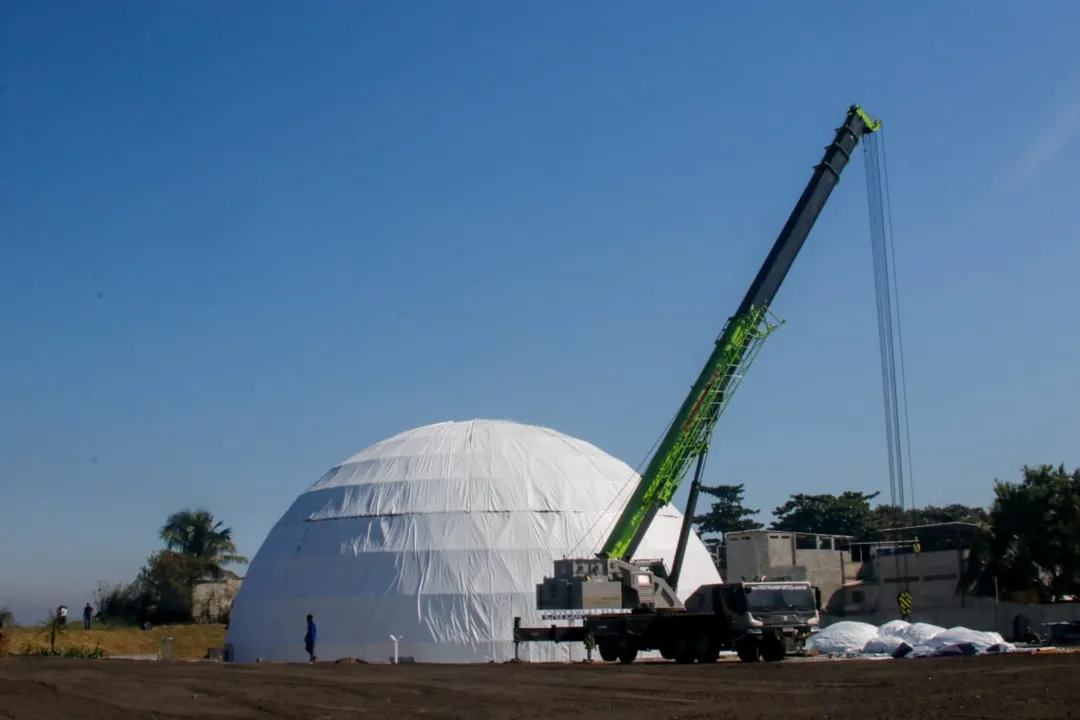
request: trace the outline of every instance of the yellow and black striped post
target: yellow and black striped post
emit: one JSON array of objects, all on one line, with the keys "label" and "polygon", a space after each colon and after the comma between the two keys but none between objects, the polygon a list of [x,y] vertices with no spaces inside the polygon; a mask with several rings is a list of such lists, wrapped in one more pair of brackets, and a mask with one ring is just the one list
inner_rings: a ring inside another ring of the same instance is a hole
[{"label": "yellow and black striped post", "polygon": [[910,621],[910,617],[912,608],[912,596],[910,592],[906,590],[904,590],[897,595],[897,600],[900,610],[902,618],[906,621]]}]

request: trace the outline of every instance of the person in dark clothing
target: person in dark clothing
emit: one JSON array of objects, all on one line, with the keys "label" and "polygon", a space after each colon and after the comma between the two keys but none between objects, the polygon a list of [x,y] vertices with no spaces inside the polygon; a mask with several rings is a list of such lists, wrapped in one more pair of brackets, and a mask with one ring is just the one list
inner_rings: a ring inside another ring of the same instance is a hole
[{"label": "person in dark clothing", "polygon": [[308,614],[306,619],[307,621],[307,630],[304,638],[305,646],[305,650],[309,655],[309,662],[315,662],[317,658],[315,654],[315,646],[317,638],[317,630],[312,615]]},{"label": "person in dark clothing", "polygon": [[84,630],[91,630],[91,623],[93,614],[93,610],[92,605],[88,602],[84,608],[83,612]]}]

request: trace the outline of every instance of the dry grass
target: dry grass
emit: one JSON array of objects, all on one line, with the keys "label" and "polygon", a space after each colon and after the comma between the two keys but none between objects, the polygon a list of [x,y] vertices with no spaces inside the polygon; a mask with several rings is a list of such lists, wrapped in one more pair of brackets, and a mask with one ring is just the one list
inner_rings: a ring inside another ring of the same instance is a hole
[{"label": "dry grass", "polygon": [[[204,658],[209,648],[222,646],[225,641],[225,625],[206,624],[154,628],[147,631],[131,628],[86,631],[77,623],[56,637],[56,648],[84,648],[89,650],[99,645],[107,656],[120,655],[145,655],[157,653],[163,637],[172,637],[173,658],[194,659]],[[20,653],[26,645],[36,648],[49,648],[49,635],[39,627],[19,627],[3,629],[5,649],[10,653]]]}]

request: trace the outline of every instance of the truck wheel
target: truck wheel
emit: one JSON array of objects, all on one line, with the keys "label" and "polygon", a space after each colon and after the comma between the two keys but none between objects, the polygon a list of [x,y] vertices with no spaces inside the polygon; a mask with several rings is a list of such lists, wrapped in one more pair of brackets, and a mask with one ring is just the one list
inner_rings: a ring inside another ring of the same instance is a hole
[{"label": "truck wheel", "polygon": [[719,655],[719,648],[715,646],[708,636],[704,634],[700,634],[693,639],[693,650],[695,658],[699,663],[708,664],[717,662]]},{"label": "truck wheel", "polygon": [[618,658],[621,664],[630,664],[635,661],[637,654],[637,649],[633,647],[624,647]]},{"label": "truck wheel", "polygon": [[598,646],[599,652],[602,660],[606,662],[614,662],[619,659],[619,649],[617,645],[609,641],[599,641]]},{"label": "truck wheel", "polygon": [[690,664],[694,662],[695,654],[691,638],[683,635],[674,637],[671,643],[670,654],[677,664]]},{"label": "truck wheel", "polygon": [[783,659],[786,653],[786,649],[784,639],[775,635],[768,635],[762,639],[760,652],[763,659],[767,662],[777,662]]},{"label": "truck wheel", "polygon": [[760,647],[757,638],[750,636],[744,636],[735,643],[735,650],[740,661],[749,663],[758,662],[760,658]]},{"label": "truck wheel", "polygon": [[720,649],[711,643],[707,647],[703,652],[699,652],[697,656],[697,662],[704,664],[712,664],[718,661],[720,653]]},{"label": "truck wheel", "polygon": [[720,650],[714,647],[710,647],[706,652],[697,656],[697,662],[704,664],[712,664],[717,662],[719,658]]}]

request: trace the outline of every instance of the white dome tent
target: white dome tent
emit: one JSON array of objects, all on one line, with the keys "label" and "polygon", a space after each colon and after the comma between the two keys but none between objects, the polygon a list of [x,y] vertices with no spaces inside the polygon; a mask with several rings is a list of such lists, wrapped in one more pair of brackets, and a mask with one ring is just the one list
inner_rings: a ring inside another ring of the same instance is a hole
[{"label": "white dome tent", "polygon": [[[304,660],[305,615],[313,614],[318,628],[317,654],[322,661],[350,657],[383,662],[394,653],[391,634],[400,638],[400,654],[422,662],[467,662],[504,661],[513,657],[512,626],[515,615],[526,625],[549,624],[535,608],[535,585],[551,572],[555,558],[590,554],[599,547],[638,478],[632,468],[588,443],[546,428],[505,421],[478,420],[440,423],[407,431],[378,443],[330,470],[292,504],[268,535],[251,564],[234,606],[227,641],[233,645],[235,661]],[[683,516],[670,505],[657,515],[636,557],[663,557],[670,566]],[[687,548],[680,594],[683,598],[701,584],[721,582],[704,544],[693,534]],[[522,660],[543,661],[578,659],[584,654],[580,644],[527,644],[522,647]]]}]

